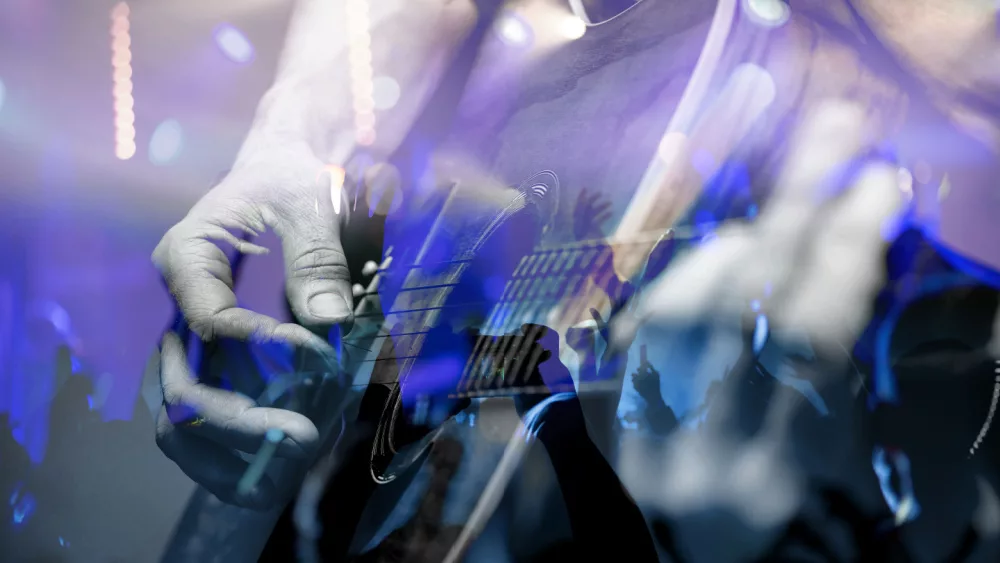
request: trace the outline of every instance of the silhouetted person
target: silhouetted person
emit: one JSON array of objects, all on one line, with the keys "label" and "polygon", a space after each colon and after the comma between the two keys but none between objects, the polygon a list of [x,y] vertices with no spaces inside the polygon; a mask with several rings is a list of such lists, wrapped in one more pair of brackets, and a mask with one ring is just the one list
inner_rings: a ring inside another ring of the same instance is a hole
[{"label": "silhouetted person", "polygon": [[672,408],[663,401],[660,383],[660,374],[648,362],[641,364],[633,375],[632,381],[634,387],[645,402],[645,407],[643,411],[643,421],[645,426],[657,436],[666,436],[678,428],[679,422]]},{"label": "silhouetted person", "polygon": [[[586,422],[576,393],[569,392],[570,397],[551,402],[541,416],[536,435],[548,454],[566,507],[572,533],[572,541],[557,544],[539,554],[533,561],[574,560],[649,562],[657,561],[656,551],[642,514],[599,449],[588,435]],[[541,387],[565,389],[564,383],[571,380],[569,373],[558,357],[558,334],[548,330],[538,340],[545,350],[554,351],[551,357],[529,376]],[[535,407],[551,396],[545,392],[515,397],[515,406],[523,418]]]}]

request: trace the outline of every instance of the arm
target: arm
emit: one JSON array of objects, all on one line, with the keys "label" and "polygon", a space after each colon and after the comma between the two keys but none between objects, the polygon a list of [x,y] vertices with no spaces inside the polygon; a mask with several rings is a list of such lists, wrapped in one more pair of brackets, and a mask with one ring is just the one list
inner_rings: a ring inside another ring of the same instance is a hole
[{"label": "arm", "polygon": [[538,435],[551,460],[567,510],[574,539],[586,553],[594,554],[596,560],[657,561],[657,553],[641,512],[595,444],[588,438],[582,412],[576,399],[554,403],[550,406]]},{"label": "arm", "polygon": [[[369,23],[372,75],[392,77],[400,86],[401,98],[393,109],[377,113],[375,152],[389,154],[400,141],[440,77],[454,50],[473,27],[477,11],[471,0],[300,0],[292,16],[285,48],[274,83],[261,101],[251,130],[236,162],[241,162],[275,143],[291,143],[308,149],[325,162],[342,162],[354,147],[354,100],[352,94],[350,55],[352,38],[364,29],[364,19]],[[360,5],[367,17],[347,17]]]},{"label": "arm", "polygon": [[[319,334],[329,334],[330,327],[352,321],[353,299],[338,217],[330,197],[330,186],[319,180],[325,164],[342,164],[354,149],[354,101],[351,95],[347,15],[359,1],[371,7],[371,44],[374,72],[391,76],[400,84],[403,95],[395,108],[379,115],[377,153],[388,154],[401,139],[450,59],[450,48],[457,46],[474,23],[476,12],[470,0],[301,0],[295,11],[275,83],[262,100],[250,132],[230,173],[163,236],[152,257],[192,331],[205,341],[228,338],[244,341],[282,342],[313,353],[322,364],[336,364],[336,352]],[[243,395],[203,385],[186,368],[186,344],[177,335],[169,334],[160,373],[165,405],[159,417],[157,439],[162,450],[191,478],[228,502],[263,510],[286,500],[266,486],[249,499],[235,487],[246,469],[246,462],[232,454],[232,447],[254,454],[270,427],[282,431],[292,447],[279,449],[276,455],[311,459],[323,439],[312,421],[298,413],[280,409],[259,408]],[[268,250],[239,235],[254,235],[271,229],[280,238],[285,265],[286,296],[298,323],[286,323],[240,306],[234,293],[230,259],[219,243],[227,243],[243,254],[262,254]],[[170,419],[165,409],[193,413],[191,420]]]}]

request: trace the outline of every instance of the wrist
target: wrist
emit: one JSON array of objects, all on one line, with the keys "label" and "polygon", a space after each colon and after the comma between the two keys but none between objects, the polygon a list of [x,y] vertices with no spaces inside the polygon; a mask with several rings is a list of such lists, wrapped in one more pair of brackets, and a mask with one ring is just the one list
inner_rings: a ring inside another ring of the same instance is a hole
[{"label": "wrist", "polygon": [[[276,149],[298,151],[310,154],[325,162],[343,162],[354,148],[351,120],[338,119],[335,111],[337,104],[321,103],[315,94],[325,90],[319,85],[312,85],[289,79],[275,85],[262,97],[250,130],[237,158],[237,162],[252,158],[261,151],[270,151]],[[334,145],[345,145],[330,133],[338,131],[346,135],[346,146],[341,146],[340,154],[334,155]]]}]

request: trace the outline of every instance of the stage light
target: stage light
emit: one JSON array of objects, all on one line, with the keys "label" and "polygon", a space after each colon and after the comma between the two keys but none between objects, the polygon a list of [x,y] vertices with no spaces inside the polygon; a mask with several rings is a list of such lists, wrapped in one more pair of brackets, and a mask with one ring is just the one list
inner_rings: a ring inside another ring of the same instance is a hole
[{"label": "stage light", "polygon": [[573,40],[581,38],[585,34],[587,27],[585,21],[574,15],[568,15],[559,22],[559,31],[561,35],[567,39]]},{"label": "stage light", "polygon": [[130,49],[131,41],[129,33],[130,25],[129,21],[130,9],[124,1],[114,7],[111,12],[111,23],[112,77],[113,81],[112,92],[114,107],[115,145],[115,156],[123,161],[131,158],[136,153],[134,119],[135,121],[131,62],[132,58]]},{"label": "stage light", "polygon": [[396,105],[401,95],[401,90],[399,85],[393,78],[386,76],[381,76],[374,79],[372,84],[373,88],[372,95],[375,109],[384,110],[390,109]]},{"label": "stage light", "polygon": [[355,141],[366,146],[373,144],[376,138],[374,109],[376,105],[374,93],[370,25],[367,0],[348,0],[345,7],[349,41],[349,63],[355,114]]},{"label": "stage light", "polygon": [[176,120],[168,119],[159,124],[154,131],[151,137],[148,152],[149,159],[153,164],[160,165],[166,164],[175,159],[181,150],[183,143],[183,132],[180,124]]},{"label": "stage light", "polygon": [[502,41],[513,46],[522,46],[530,43],[532,36],[531,28],[519,17],[513,13],[507,13],[498,20],[495,28],[496,32]]},{"label": "stage light", "polygon": [[133,157],[136,152],[136,146],[134,142],[126,139],[116,139],[116,147],[115,151],[116,157],[122,160],[127,160]]},{"label": "stage light", "polygon": [[216,28],[214,36],[216,44],[225,55],[232,61],[240,64],[244,64],[252,61],[254,54],[253,46],[244,34],[230,24],[222,24]]},{"label": "stage light", "polygon": [[782,25],[787,22],[790,16],[790,7],[782,0],[743,0],[743,8],[751,20],[760,25],[771,27],[776,27]]}]

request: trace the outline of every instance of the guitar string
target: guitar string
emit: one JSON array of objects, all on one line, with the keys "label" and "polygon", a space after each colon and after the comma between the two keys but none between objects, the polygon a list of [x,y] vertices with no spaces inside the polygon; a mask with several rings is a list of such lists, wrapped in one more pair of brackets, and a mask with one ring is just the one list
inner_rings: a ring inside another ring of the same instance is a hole
[{"label": "guitar string", "polygon": [[[569,259],[572,273],[572,264],[583,254],[601,253],[617,246],[620,253],[622,247],[635,246],[659,241],[666,234],[673,234],[675,239],[688,240],[695,239],[699,233],[694,226],[644,233],[631,237],[629,241],[610,241],[604,238],[570,242],[557,247],[538,248],[520,261],[515,271],[531,269],[531,276],[507,282],[511,294],[517,294],[517,298],[494,305],[487,326],[487,334],[478,335],[472,352],[461,372],[456,391],[464,385],[466,393],[475,382],[477,392],[490,388],[500,374],[494,367],[487,381],[470,375],[470,369],[482,369],[481,361],[508,356],[526,341],[533,342],[542,328],[534,327],[529,335],[518,335],[511,338],[498,338],[488,333],[497,331],[499,324],[512,318],[524,318],[525,306],[545,302],[559,302],[568,295],[562,294],[553,295],[552,301],[544,298],[520,299],[521,295],[533,293],[539,287],[556,280],[569,283],[571,289],[585,279],[594,277],[594,271],[574,276],[564,271],[554,275],[533,276],[540,266],[545,274],[551,266],[557,271]],[[459,308],[486,303],[482,302],[470,302],[457,305],[403,309],[382,313],[358,315],[354,318],[372,318],[390,315],[400,315],[422,312],[431,313],[449,308]],[[474,259],[463,259],[408,265],[407,269],[412,270],[444,265],[465,265]],[[401,288],[400,293],[453,287],[458,286],[458,282]],[[407,354],[364,360],[360,363],[375,363],[381,361],[416,360],[420,354]],[[512,374],[517,374],[524,364],[525,357],[517,357]],[[427,329],[398,334],[418,337],[427,334]],[[600,281],[611,280],[611,273],[607,273],[602,280],[592,279],[598,287],[603,287]],[[354,345],[357,340],[345,339],[351,346],[371,353],[370,349]],[[534,364],[540,355],[537,349],[528,365]],[[390,267],[376,270],[376,275],[392,271]],[[389,333],[379,333],[373,339],[388,337]],[[512,303],[516,303],[514,311],[505,311]],[[416,344],[415,339],[408,344],[411,351]],[[614,254],[613,250],[604,259],[604,264]],[[367,297],[378,292],[366,292],[360,296]],[[703,234],[706,225],[697,229]],[[529,283],[517,286],[525,280]]]},{"label": "guitar string", "polygon": [[[570,243],[561,247],[549,249],[537,250],[532,254],[524,258],[519,264],[518,269],[531,264],[533,260],[540,256],[571,252],[580,249],[574,248],[578,246],[582,249],[587,248],[585,244],[592,244],[603,239],[595,239],[578,243]],[[354,318],[368,318],[396,314],[402,315],[414,312],[429,311],[444,308],[444,306],[434,307],[392,310],[386,313],[373,313],[358,315]],[[442,284],[434,284],[423,286],[404,287],[399,290],[400,293],[411,292],[433,289],[441,289],[458,286],[458,282]],[[418,264],[405,266],[410,270],[440,265],[469,263],[471,259],[445,261],[427,264]],[[558,275],[539,278],[522,278],[510,281],[515,282],[529,280],[533,282],[558,279]],[[361,293],[358,297],[364,297],[376,295],[378,291]],[[587,250],[596,250],[606,248],[595,245]],[[378,269],[377,273],[391,272],[391,269]],[[474,305],[479,303],[469,303],[462,306]],[[648,241],[654,243],[658,239]],[[641,244],[639,243],[623,243],[627,244]]]}]

